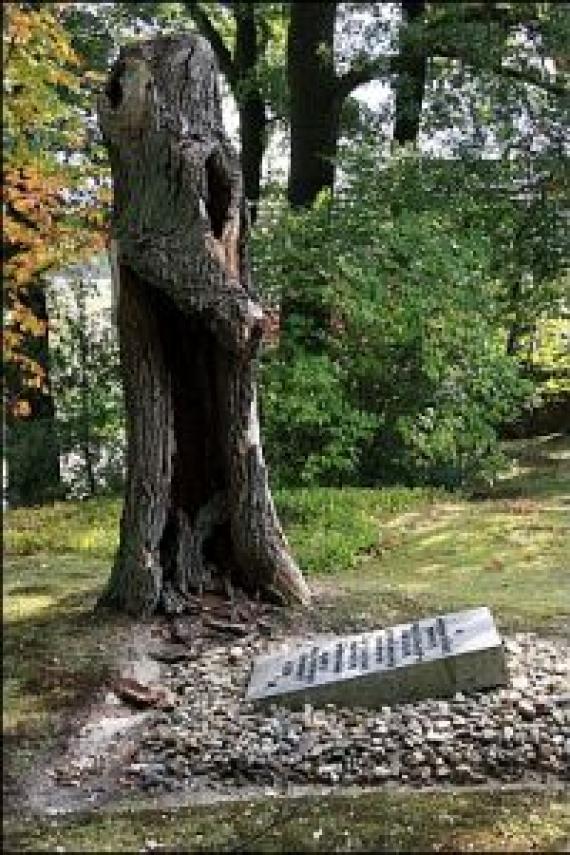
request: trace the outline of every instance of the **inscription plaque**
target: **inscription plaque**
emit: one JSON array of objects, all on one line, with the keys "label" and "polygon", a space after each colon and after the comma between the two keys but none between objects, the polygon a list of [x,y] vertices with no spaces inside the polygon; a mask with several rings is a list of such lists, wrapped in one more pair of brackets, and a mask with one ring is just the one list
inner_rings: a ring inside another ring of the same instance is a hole
[{"label": "inscription plaque", "polygon": [[352,706],[372,707],[433,697],[449,696],[458,691],[469,691],[503,685],[508,681],[502,642],[489,609],[482,607],[377,630],[341,637],[330,637],[277,654],[260,657],[255,661],[247,693],[248,700],[270,703],[275,702],[300,709],[306,702],[317,706],[327,703]]}]

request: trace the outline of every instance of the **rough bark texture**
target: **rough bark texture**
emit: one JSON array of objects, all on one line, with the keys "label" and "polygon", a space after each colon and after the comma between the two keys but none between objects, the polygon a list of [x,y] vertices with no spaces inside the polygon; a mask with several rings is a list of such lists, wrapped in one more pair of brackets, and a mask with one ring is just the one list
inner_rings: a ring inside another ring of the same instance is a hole
[{"label": "rough bark texture", "polygon": [[206,41],[197,35],[163,36],[121,51],[100,102],[100,122],[110,156],[114,180],[113,265],[119,289],[118,320],[126,400],[128,451],[126,492],[119,547],[106,599],[134,614],[148,614],[161,607],[170,611],[183,609],[185,592],[224,585],[227,580],[252,592],[270,592],[282,599],[308,602],[309,591],[290,553],[271,500],[261,447],[257,417],[255,368],[261,333],[262,313],[253,293],[246,248],[247,220],[239,163],[223,132],[215,58]]},{"label": "rough bark texture", "polygon": [[258,26],[253,2],[236,2],[231,4],[235,26],[235,48],[232,55],[221,34],[212,21],[209,13],[203,4],[186,0],[185,5],[199,31],[208,41],[237,102],[240,120],[239,127],[244,192],[248,203],[251,223],[255,223],[260,194],[263,156],[267,140],[268,122],[265,102],[258,78],[257,68],[262,50],[259,45]]}]

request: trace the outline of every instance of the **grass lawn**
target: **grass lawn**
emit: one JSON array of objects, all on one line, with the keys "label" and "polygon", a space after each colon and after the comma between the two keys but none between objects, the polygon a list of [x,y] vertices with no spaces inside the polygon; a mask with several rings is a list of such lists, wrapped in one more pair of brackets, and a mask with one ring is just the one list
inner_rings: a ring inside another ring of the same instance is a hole
[{"label": "grass lawn", "polygon": [[[567,633],[570,614],[570,437],[555,436],[510,444],[514,465],[486,496],[475,500],[431,490],[336,490],[328,489],[277,491],[276,500],[296,556],[318,593],[329,599],[324,617],[334,627],[355,616],[381,622],[480,604],[490,605],[501,627]],[[10,789],[25,766],[35,761],[39,746],[48,747],[68,729],[69,717],[106,681],[127,622],[119,617],[93,613],[94,602],[107,576],[117,541],[120,501],[101,499],[6,513],[4,571],[4,708],[5,781]],[[264,834],[247,848],[368,848],[432,848],[434,841],[447,848],[508,848],[551,847],[559,844],[569,817],[562,799],[532,797],[533,812],[524,794],[504,794],[504,801],[466,793],[458,795],[416,794],[400,803],[398,794],[335,798],[335,810],[325,809],[322,798],[296,802],[294,819],[273,837],[267,827],[274,812],[283,812],[291,802],[263,802],[252,806],[250,817],[231,805],[166,814],[141,814],[134,823],[128,815],[111,816],[16,828],[9,819],[8,840],[15,847],[15,835],[23,834],[19,848],[38,848],[38,834],[74,849],[89,846],[89,835],[96,835],[98,850],[108,838],[115,848],[141,848],[144,835],[178,846],[186,839],[207,848],[234,847],[252,839],[257,826]],[[354,815],[344,823],[349,806]]]},{"label": "grass lawn", "polygon": [[172,851],[256,851],[261,852],[330,851],[530,851],[563,851],[570,838],[570,808],[563,794],[513,793],[368,793],[349,795],[273,799],[166,810],[128,811],[77,817],[70,821],[31,822],[8,831],[5,842],[8,849],[55,851],[58,846],[71,851],[116,851],[120,847],[128,851],[150,851],[159,847]]}]

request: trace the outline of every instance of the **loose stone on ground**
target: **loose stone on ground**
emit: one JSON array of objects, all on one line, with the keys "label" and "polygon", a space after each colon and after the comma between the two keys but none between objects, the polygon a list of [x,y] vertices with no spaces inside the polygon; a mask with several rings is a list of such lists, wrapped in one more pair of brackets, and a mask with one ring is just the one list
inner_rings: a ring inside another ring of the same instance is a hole
[{"label": "loose stone on ground", "polygon": [[244,699],[251,663],[260,648],[259,641],[214,645],[193,662],[180,663],[169,668],[168,681],[181,701],[173,711],[157,713],[145,730],[127,775],[133,786],[149,791],[210,788],[221,790],[250,785],[266,785],[280,788],[308,783],[347,784],[409,783],[426,787],[438,783],[466,783],[569,780],[570,717],[568,707],[557,703],[556,697],[568,690],[568,646],[528,634],[519,634],[507,640],[506,655],[510,686],[489,692],[459,693],[449,701],[429,700],[372,710],[329,706],[317,711],[308,706],[296,712],[274,705],[263,712]]},{"label": "loose stone on ground", "polygon": [[[246,700],[246,690],[254,657],[304,640],[276,625],[270,639],[266,630],[258,630],[239,640],[232,634],[187,632],[180,622],[169,629],[181,645],[181,636],[188,635],[187,655],[160,656],[160,686],[173,701],[168,709],[147,708],[129,731],[128,743],[100,745],[93,751],[89,739],[81,741],[52,771],[52,786],[73,787],[74,798],[84,791],[92,804],[110,796],[108,782],[102,786],[105,764],[121,754],[122,760],[115,774],[114,799],[122,792],[144,792],[154,796],[179,793],[190,799],[208,795],[234,796],[260,786],[270,792],[285,792],[298,786],[393,786],[403,784],[419,787],[513,782],[558,784],[570,781],[570,646],[558,640],[540,638],[533,634],[517,634],[504,640],[509,685],[488,692],[460,692],[446,700],[424,700],[413,703],[386,705],[376,710],[325,705],[322,709],[291,710],[276,704],[263,711]],[[108,693],[106,715],[124,716],[124,706],[110,706]],[[148,665],[144,666],[154,688],[158,674]],[[54,792],[45,790],[43,805],[55,802]],[[158,648],[154,638],[147,651]],[[140,669],[133,672],[141,680],[143,675]]]}]

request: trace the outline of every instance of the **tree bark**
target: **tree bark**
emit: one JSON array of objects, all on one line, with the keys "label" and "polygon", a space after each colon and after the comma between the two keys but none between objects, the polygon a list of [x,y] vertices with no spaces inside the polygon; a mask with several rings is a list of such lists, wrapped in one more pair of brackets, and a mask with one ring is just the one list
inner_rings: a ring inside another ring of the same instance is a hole
[{"label": "tree bark", "polygon": [[235,93],[239,108],[241,159],[245,195],[248,202],[251,224],[255,223],[261,188],[261,176],[263,155],[266,143],[267,127],[266,106],[256,79],[258,58],[257,34],[253,2],[237,2],[234,7],[236,26],[235,59],[236,78]]},{"label": "tree bark", "polygon": [[290,4],[290,21],[288,38],[287,59],[291,120],[291,148],[288,196],[291,207],[298,208],[311,206],[321,189],[333,188],[342,99],[334,66],[334,30],[337,4],[333,2],[309,2],[297,0]]},{"label": "tree bark", "polygon": [[247,215],[238,160],[223,131],[215,57],[204,38],[186,34],[162,37],[121,50],[99,105],[100,121],[111,162],[114,182],[113,265],[119,289],[118,321],[127,418],[127,479],[119,548],[104,601],[134,614],[183,609],[187,591],[221,587],[227,579],[248,591],[270,594],[286,601],[309,602],[309,590],[290,553],[270,496],[258,427],[256,391],[256,361],[261,335],[262,313],[253,293],[247,251]]},{"label": "tree bark", "polygon": [[255,223],[261,190],[262,162],[267,140],[268,123],[266,107],[257,76],[257,69],[259,58],[258,35],[253,1],[232,3],[235,26],[235,48],[233,56],[202,5],[194,0],[187,0],[185,6],[202,36],[207,39],[214,52],[238,105],[242,170],[245,196],[248,202],[251,224]]}]

